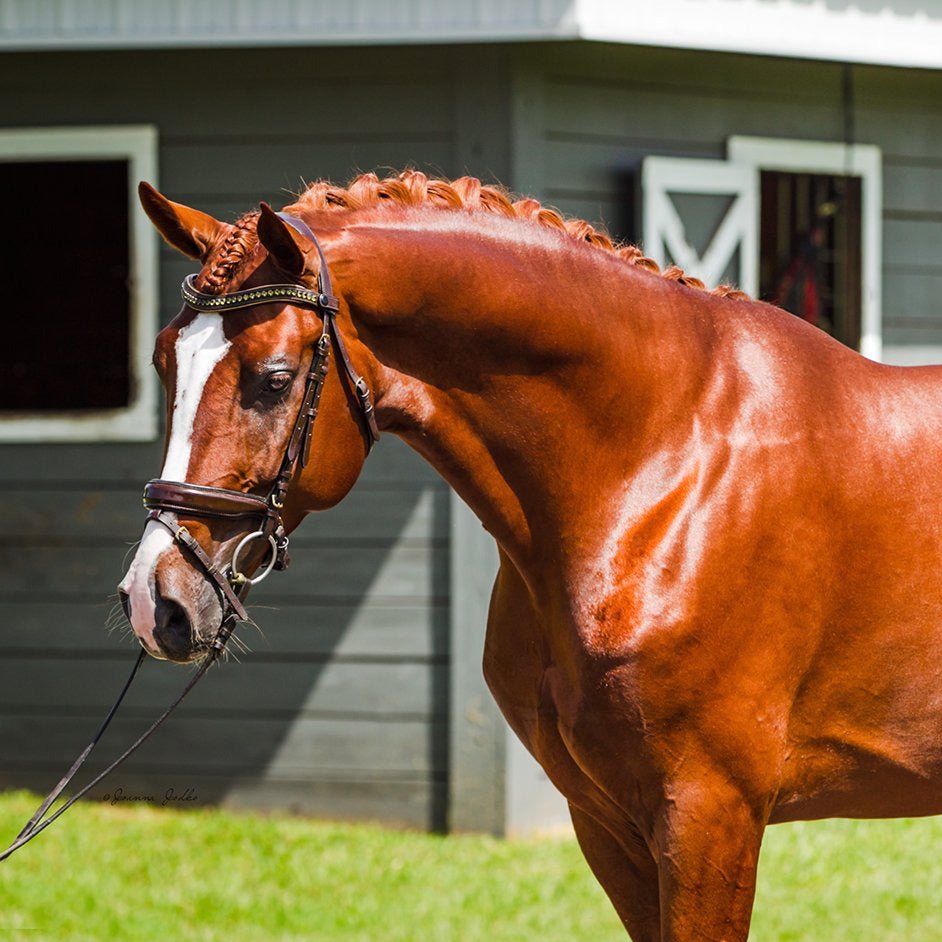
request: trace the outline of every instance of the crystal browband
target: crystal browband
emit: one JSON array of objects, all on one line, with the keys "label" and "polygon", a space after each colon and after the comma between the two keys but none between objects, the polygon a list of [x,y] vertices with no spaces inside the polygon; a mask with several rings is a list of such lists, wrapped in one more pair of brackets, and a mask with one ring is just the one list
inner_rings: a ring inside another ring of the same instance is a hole
[{"label": "crystal browband", "polygon": [[267,303],[280,301],[296,305],[300,304],[319,310],[326,308],[336,308],[336,302],[327,295],[293,284],[273,284],[237,291],[224,295],[214,295],[198,291],[194,286],[196,275],[191,274],[184,279],[181,288],[182,300],[190,307],[203,313],[217,313]]}]

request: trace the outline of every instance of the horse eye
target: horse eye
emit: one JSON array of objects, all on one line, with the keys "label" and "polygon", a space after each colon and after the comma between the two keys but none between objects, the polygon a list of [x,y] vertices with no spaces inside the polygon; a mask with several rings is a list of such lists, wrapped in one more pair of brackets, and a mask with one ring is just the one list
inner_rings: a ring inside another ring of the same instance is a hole
[{"label": "horse eye", "polygon": [[272,393],[280,393],[285,391],[290,385],[294,375],[289,371],[277,371],[269,374],[266,378],[264,384],[265,391]]}]

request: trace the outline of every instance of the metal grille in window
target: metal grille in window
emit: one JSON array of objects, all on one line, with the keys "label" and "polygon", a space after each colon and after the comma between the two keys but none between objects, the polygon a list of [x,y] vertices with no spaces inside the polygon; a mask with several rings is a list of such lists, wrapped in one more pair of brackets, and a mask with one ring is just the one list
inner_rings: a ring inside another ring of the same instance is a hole
[{"label": "metal grille in window", "polygon": [[859,177],[763,171],[761,177],[760,291],[762,296],[821,328],[852,348],[859,347],[861,332],[861,182]]}]

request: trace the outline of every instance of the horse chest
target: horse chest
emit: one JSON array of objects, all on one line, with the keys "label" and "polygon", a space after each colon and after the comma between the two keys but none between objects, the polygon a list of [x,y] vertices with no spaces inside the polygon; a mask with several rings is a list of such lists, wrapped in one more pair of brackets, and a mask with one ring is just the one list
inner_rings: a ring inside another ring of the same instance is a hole
[{"label": "horse chest", "polygon": [[[602,682],[592,682],[595,673],[577,652],[553,644],[553,613],[537,611],[526,592],[498,579],[490,612],[483,670],[490,688],[509,725],[568,800],[582,807],[608,808],[613,804],[603,783],[609,779],[611,751],[596,748],[597,732],[604,729],[606,738],[621,731],[620,740],[627,743],[634,738],[630,724],[611,701]],[[615,777],[623,784],[626,770],[622,766]]]}]

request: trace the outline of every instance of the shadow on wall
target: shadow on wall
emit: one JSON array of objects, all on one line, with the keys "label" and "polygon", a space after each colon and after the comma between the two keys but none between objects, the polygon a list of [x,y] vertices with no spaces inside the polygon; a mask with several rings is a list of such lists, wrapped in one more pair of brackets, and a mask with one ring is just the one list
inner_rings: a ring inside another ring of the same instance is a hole
[{"label": "shadow on wall", "polygon": [[[163,729],[91,796],[112,802],[147,799],[181,808],[217,803],[349,818],[367,818],[434,829],[445,827],[447,785],[448,491],[431,470],[397,440],[386,437],[373,453],[356,488],[338,508],[310,516],[292,538],[292,567],[255,589],[249,606],[263,633],[241,626],[239,634],[252,650],[215,667]],[[0,520],[5,531],[0,548],[0,596],[6,616],[0,630],[0,786],[48,791],[89,738],[123,682],[137,648],[122,626],[110,634],[103,628],[129,545],[141,533],[140,485],[160,462],[153,449],[141,447],[131,470],[126,446],[109,467],[110,448],[70,448],[76,480],[62,484],[62,467],[49,467],[36,478],[18,474],[30,452],[10,445],[0,483]],[[128,742],[178,694],[192,668],[147,661],[90,769],[90,775]]]}]

